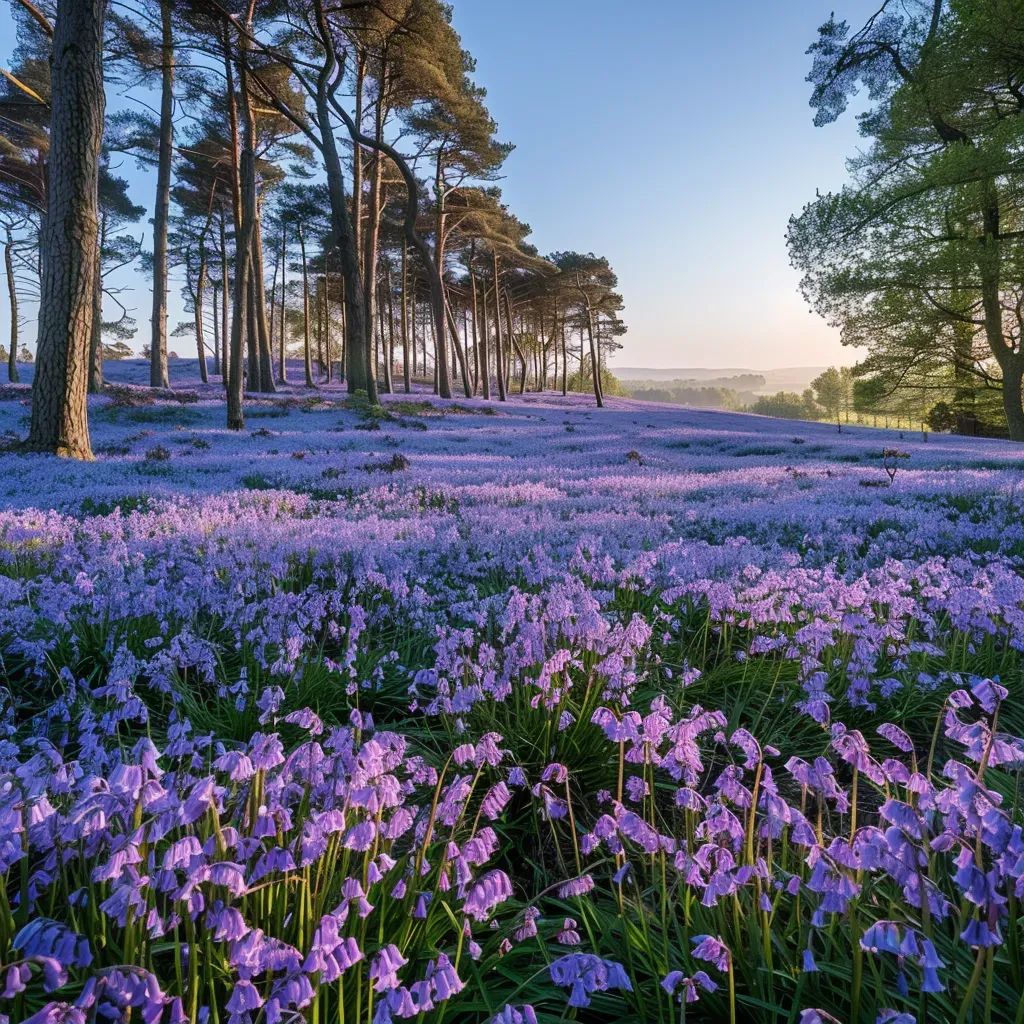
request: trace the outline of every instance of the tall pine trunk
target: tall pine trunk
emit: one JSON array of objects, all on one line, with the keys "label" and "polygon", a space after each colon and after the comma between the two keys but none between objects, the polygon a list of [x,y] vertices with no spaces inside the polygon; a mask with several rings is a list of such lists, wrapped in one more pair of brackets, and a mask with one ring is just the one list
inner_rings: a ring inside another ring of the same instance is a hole
[{"label": "tall pine trunk", "polygon": [[287,355],[286,312],[286,282],[287,260],[287,246],[286,223],[282,217],[282,234],[281,243],[282,247],[281,288],[280,343],[280,378],[282,383],[287,383],[287,368],[286,363]]},{"label": "tall pine trunk", "polygon": [[150,386],[165,388],[169,387],[167,353],[168,227],[173,149],[173,88],[175,55],[171,18],[171,0],[160,0],[162,78],[157,183],[154,217],[153,300],[151,327],[150,364]]},{"label": "tall pine trunk", "polygon": [[88,359],[95,304],[94,296],[99,223],[98,180],[105,107],[103,79],[103,16],[106,0],[58,0],[51,71],[51,147],[49,163],[48,208],[41,239],[41,272],[37,351],[28,448],[81,459],[92,459],[87,412]]},{"label": "tall pine trunk", "polygon": [[409,350],[410,337],[409,332],[409,305],[408,286],[409,282],[408,265],[408,242],[403,239],[402,256],[402,275],[401,290],[402,294],[401,333],[403,353],[403,374],[404,390],[406,394],[411,393],[411,386]]},{"label": "tall pine trunk", "polygon": [[214,367],[214,374],[219,375],[221,371],[220,358],[220,337],[218,307],[218,286],[215,280],[213,283],[213,300],[212,304],[213,324],[214,345],[213,349]]},{"label": "tall pine trunk", "polygon": [[102,250],[105,243],[106,219],[101,211],[99,233],[95,256],[96,265],[94,289],[94,307],[93,322],[90,340],[89,373],[89,393],[100,394],[103,389],[102,317],[103,303],[102,262]]},{"label": "tall pine trunk", "polygon": [[[482,395],[485,400],[491,400],[490,378],[489,337],[489,326],[487,297],[488,291],[485,280],[485,285],[482,292],[482,314],[480,334],[480,347],[481,351],[480,360],[482,387]],[[474,291],[475,289],[475,274],[474,276]]]},{"label": "tall pine trunk", "polygon": [[474,351],[474,395],[480,384],[482,375],[481,368],[480,336],[478,329],[478,294],[476,277],[471,269],[470,274],[472,294],[472,335]]},{"label": "tall pine trunk", "polygon": [[10,305],[11,320],[10,325],[10,348],[8,356],[8,378],[10,383],[18,383],[20,378],[17,363],[19,340],[18,298],[13,266],[12,250],[13,242],[10,228],[8,228],[4,250],[4,258]]},{"label": "tall pine trunk", "polygon": [[[359,250],[348,209],[342,166],[332,125],[329,90],[337,65],[323,3],[317,0],[316,9],[320,34],[328,43],[328,54],[318,79],[316,104],[318,120],[321,127],[321,150],[328,188],[334,241],[338,248],[344,282],[346,351],[348,363],[348,390],[351,394],[364,388],[371,403],[377,403],[376,384],[366,365],[367,324],[359,260]],[[357,150],[356,163],[360,159]]]},{"label": "tall pine trunk", "polygon": [[195,328],[200,374],[203,383],[209,383],[204,334],[204,325],[203,318],[204,304],[203,299],[206,288],[207,264],[205,246],[201,241],[201,249],[200,266],[196,290],[195,305]]},{"label": "tall pine trunk", "polygon": [[230,345],[229,296],[230,292],[228,256],[226,238],[225,214],[222,208],[220,212],[220,249],[222,274],[221,303],[222,315],[221,320],[222,358],[221,362],[222,384],[227,390],[230,373]]},{"label": "tall pine trunk", "polygon": [[503,402],[507,401],[506,366],[506,360],[502,334],[500,292],[500,279],[498,255],[495,251],[492,255],[493,263],[495,320],[496,332],[496,364],[499,401]]},{"label": "tall pine trunk", "polygon": [[[248,100],[248,74],[247,70],[248,36],[251,26],[248,22],[238,34],[238,51],[237,64],[243,108],[243,147],[239,158],[238,193],[240,212],[240,229],[236,239],[235,265],[236,275],[234,294],[231,341],[231,361],[227,400],[227,429],[244,430],[243,354],[249,309],[253,241],[255,225],[255,141],[251,106]],[[230,47],[229,27],[225,23],[225,42]],[[233,108],[234,84],[228,83],[232,102],[228,105]]]},{"label": "tall pine trunk", "polygon": [[257,390],[261,393],[276,393],[276,386],[274,382],[272,353],[267,302],[260,247],[258,243],[259,235],[258,230],[254,235],[256,246],[253,254],[252,281],[255,335],[255,344],[258,365]]},{"label": "tall pine trunk", "polygon": [[566,328],[566,317],[564,314],[561,321],[562,370],[562,394],[564,398],[568,393],[568,354]]},{"label": "tall pine trunk", "polygon": [[[252,201],[256,211],[254,233],[253,264],[253,283],[256,326],[257,332],[256,345],[259,363],[258,390],[263,393],[272,393],[276,392],[273,376],[273,368],[264,274],[264,260],[262,236],[262,219],[255,193],[255,182],[254,180]],[[251,107],[251,98],[245,97],[244,102]]]},{"label": "tall pine trunk", "polygon": [[303,328],[305,381],[306,387],[310,388],[314,386],[310,337],[310,302],[308,276],[308,269],[303,230],[300,222],[298,229],[298,233],[301,255],[303,290]]},{"label": "tall pine trunk", "polygon": [[[382,177],[383,164],[381,153],[375,150],[373,157],[363,253],[364,257],[363,282],[367,325],[369,330],[367,357],[375,379],[379,371],[379,362],[377,357],[378,345],[383,348],[385,344],[383,334],[375,341],[373,335],[377,309],[378,258],[380,229]],[[379,143],[383,137],[384,111],[384,93],[386,86],[383,82],[375,106],[374,126],[375,138]],[[383,389],[386,393],[390,391],[389,379],[391,374],[386,369],[382,376]]]},{"label": "tall pine trunk", "polygon": [[386,270],[387,325],[388,329],[386,371],[386,376],[389,392],[394,391],[393,376],[395,341],[395,320],[392,267],[389,261]]}]

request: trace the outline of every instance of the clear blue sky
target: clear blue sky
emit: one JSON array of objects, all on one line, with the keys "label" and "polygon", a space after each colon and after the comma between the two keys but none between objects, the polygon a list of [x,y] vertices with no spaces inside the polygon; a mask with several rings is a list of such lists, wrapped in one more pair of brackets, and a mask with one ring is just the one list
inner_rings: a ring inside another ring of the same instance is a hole
[{"label": "clear blue sky", "polygon": [[[846,159],[859,144],[852,116],[821,130],[812,125],[805,50],[832,9],[855,22],[874,8],[865,0],[784,0],[778,4],[757,0],[539,0],[454,0],[456,27],[478,62],[476,78],[486,89],[502,138],[517,144],[500,183],[513,212],[533,226],[533,241],[543,253],[558,249],[590,250],[608,256],[620,277],[629,329],[618,365],[664,367],[729,366],[759,368],[853,362],[854,355],[820,319],[809,314],[797,290],[798,276],[789,268],[784,240],[787,218],[816,194],[843,184]],[[143,345],[149,306],[148,282],[139,276],[133,298],[141,328],[134,344]],[[8,3],[0,3],[0,60],[6,65],[12,43]],[[149,177],[126,167],[138,202],[151,202]],[[9,310],[0,302],[0,335],[6,339]],[[172,300],[171,325],[177,322],[181,306]]]}]

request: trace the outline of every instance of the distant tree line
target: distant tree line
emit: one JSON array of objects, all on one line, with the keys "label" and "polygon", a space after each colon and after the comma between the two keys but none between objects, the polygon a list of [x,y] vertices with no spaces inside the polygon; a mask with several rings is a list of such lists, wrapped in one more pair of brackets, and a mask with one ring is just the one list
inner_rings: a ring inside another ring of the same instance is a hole
[{"label": "distant tree line", "polygon": [[631,380],[623,386],[631,397],[641,400],[673,404],[694,408],[741,410],[755,403],[758,397],[756,392],[765,386],[765,377],[749,374],[742,374],[731,377],[710,378],[705,380],[681,379],[666,381]]},{"label": "distant tree line", "polygon": [[[373,404],[381,393],[427,383],[442,398],[457,392],[502,400],[515,390],[585,388],[603,405],[609,358],[625,331],[616,275],[605,257],[565,250],[543,257],[527,241],[531,229],[508,210],[495,183],[513,146],[500,140],[483,91],[473,80],[475,63],[452,27],[452,7],[441,0],[381,0],[344,4],[315,0],[131,0],[115,5],[99,0],[13,0],[18,45],[0,86],[0,211],[15,353],[26,298],[39,305],[30,448],[90,458],[85,395],[103,388],[103,359],[122,357],[139,326],[115,283],[116,271],[134,263],[152,278],[153,292],[146,344],[152,386],[171,384],[168,338],[191,337],[204,381],[220,376],[226,391],[228,427],[242,429],[246,393],[272,393],[287,376],[289,355],[302,358],[302,382],[309,387],[339,377]],[[138,206],[114,168],[126,157],[155,170],[155,194]],[[181,280],[189,321],[168,325],[168,293],[172,277]],[[113,84],[140,107],[107,114],[105,89]],[[153,212],[153,250],[145,252],[136,228],[149,205]],[[9,360],[9,379],[17,381],[17,358]]]}]

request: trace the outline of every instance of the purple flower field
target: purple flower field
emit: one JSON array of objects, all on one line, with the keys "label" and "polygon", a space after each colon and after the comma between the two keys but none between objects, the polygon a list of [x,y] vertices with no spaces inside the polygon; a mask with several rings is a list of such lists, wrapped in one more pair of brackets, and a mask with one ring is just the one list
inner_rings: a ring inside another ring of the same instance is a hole
[{"label": "purple flower field", "polygon": [[[503,403],[390,395],[374,410],[332,386],[247,400],[245,432],[227,432],[222,392],[185,360],[171,367],[175,393],[148,391],[148,363],[107,364],[112,389],[89,400],[94,463],[67,462],[0,447],[0,871],[0,1014],[12,1021],[315,1022],[753,1021],[757,1022],[1024,1022],[1021,950],[1024,585],[1024,459],[1013,443],[702,412],[624,400],[530,394]],[[0,386],[0,438],[24,436],[29,386]]]}]

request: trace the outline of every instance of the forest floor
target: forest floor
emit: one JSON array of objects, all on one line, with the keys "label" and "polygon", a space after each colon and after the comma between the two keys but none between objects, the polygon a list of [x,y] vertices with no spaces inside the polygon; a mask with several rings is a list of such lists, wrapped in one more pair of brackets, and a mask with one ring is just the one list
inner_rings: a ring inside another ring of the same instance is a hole
[{"label": "forest floor", "polygon": [[[23,884],[38,911],[77,927],[64,890],[90,891],[91,933],[111,934],[93,969],[135,962],[159,973],[167,992],[206,1005],[277,999],[276,1011],[317,1005],[320,1019],[370,1020],[361,987],[321,987],[323,928],[307,915],[336,905],[347,872],[370,894],[368,925],[339,906],[329,927],[357,939],[369,965],[409,960],[401,980],[440,1001],[456,996],[442,966],[470,979],[455,1022],[530,1020],[500,1007],[532,1004],[544,1023],[565,1019],[565,987],[593,1021],[675,1021],[681,974],[713,973],[689,1019],[726,1020],[736,999],[742,1020],[777,1021],[818,1006],[848,1021],[862,934],[894,920],[939,948],[875,964],[860,1007],[865,1021],[894,1008],[949,1022],[977,985],[982,918],[1017,936],[1016,903],[1001,895],[1024,884],[1019,798],[1024,726],[1024,457],[1010,442],[784,421],[612,399],[599,411],[590,396],[514,395],[505,403],[390,394],[374,409],[332,385],[246,399],[244,432],[228,432],[220,385],[201,385],[188,361],[171,365],[174,393],[150,393],[146,363],[107,364],[112,390],[90,399],[92,464],[0,450],[0,721],[0,764],[61,822],[29,830],[39,873]],[[206,900],[205,947],[218,969],[191,977],[181,947],[160,937],[176,928],[185,894],[167,869],[142,878],[130,855],[138,795],[122,774],[151,761],[148,743],[160,746],[164,774],[150,841],[168,852],[201,836],[188,861]],[[50,831],[74,843],[109,775],[117,784],[104,813],[115,837],[77,846],[70,879],[47,870]],[[1019,1003],[1019,961],[997,954],[983,987],[1012,1020]],[[0,438],[26,434],[29,384],[0,387]],[[268,943],[267,934],[291,948],[253,995],[248,942]],[[3,814],[23,796],[0,786],[0,849],[20,849],[20,833]],[[373,1020],[417,1014],[397,978]],[[251,773],[278,820],[253,838]],[[150,907],[147,938],[119,909],[130,891]],[[260,938],[241,938],[217,917],[232,899]],[[909,856],[926,874],[932,909],[923,921],[913,892],[922,875],[899,867]],[[984,862],[987,909],[978,911],[966,862]],[[979,836],[974,768],[981,760],[989,804]],[[292,917],[297,862],[312,896]],[[323,821],[347,822],[344,843],[328,842]],[[267,866],[274,842],[287,846],[279,873]],[[424,879],[407,887],[415,858]]]}]

